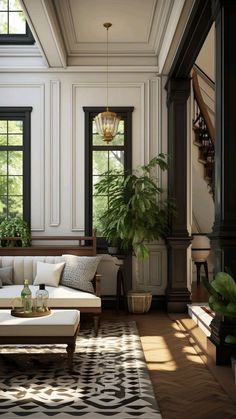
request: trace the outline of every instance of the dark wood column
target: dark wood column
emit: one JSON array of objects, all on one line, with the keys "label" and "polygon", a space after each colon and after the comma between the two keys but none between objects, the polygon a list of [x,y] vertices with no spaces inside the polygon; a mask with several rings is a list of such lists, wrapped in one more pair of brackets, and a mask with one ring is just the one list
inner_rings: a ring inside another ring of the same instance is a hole
[{"label": "dark wood column", "polygon": [[[236,169],[236,130],[235,111],[236,89],[236,56],[235,52],[236,38],[236,1],[232,0],[212,0],[212,4],[213,16],[215,20],[216,38],[216,108],[215,116],[216,126],[215,161],[215,221],[211,240],[215,253],[215,272],[224,271],[227,266],[236,278]],[[229,329],[229,325],[217,316],[212,323],[211,341],[216,345],[216,360],[217,364],[223,364],[229,362],[230,351],[228,346],[224,344],[224,338]]]},{"label": "dark wood column", "polygon": [[167,305],[168,311],[177,312],[181,312],[186,311],[188,302],[190,302],[190,293],[187,287],[187,249],[191,242],[187,227],[187,203],[188,201],[187,192],[187,102],[190,91],[190,79],[186,79],[170,78],[167,84],[168,126],[168,153],[170,157],[168,175],[168,192],[170,197],[174,199],[177,209],[177,214],[171,221],[171,233],[167,240],[168,248],[168,276],[167,299]]}]

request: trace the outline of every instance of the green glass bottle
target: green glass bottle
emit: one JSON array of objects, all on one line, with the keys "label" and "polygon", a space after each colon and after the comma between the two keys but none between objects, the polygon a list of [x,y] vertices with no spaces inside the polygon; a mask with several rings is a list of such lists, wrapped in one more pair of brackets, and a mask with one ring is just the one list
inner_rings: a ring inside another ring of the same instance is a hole
[{"label": "green glass bottle", "polygon": [[24,286],[21,292],[21,296],[23,308],[25,312],[31,312],[32,310],[32,295],[31,291],[29,287],[29,284],[27,279],[25,279],[24,282]]}]

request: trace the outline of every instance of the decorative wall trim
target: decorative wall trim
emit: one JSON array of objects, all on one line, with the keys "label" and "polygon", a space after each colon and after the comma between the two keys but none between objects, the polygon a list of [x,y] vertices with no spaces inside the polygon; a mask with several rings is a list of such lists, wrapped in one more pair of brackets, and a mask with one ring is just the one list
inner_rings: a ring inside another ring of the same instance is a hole
[{"label": "decorative wall trim", "polygon": [[[140,261],[139,264],[140,274],[139,289],[143,289],[147,291],[151,291],[153,295],[157,295],[164,294],[166,289],[167,267],[167,252],[165,244],[151,244],[150,247],[150,254],[148,259],[144,261]],[[134,275],[135,273],[135,269],[133,269]]]},{"label": "decorative wall trim", "polygon": [[[93,65],[95,66],[69,66],[66,68],[50,68],[39,66],[41,67],[25,67],[21,66],[12,68],[13,67],[8,67],[0,68],[0,73],[28,73],[29,71],[33,73],[87,73],[106,73],[106,66],[99,66]],[[158,66],[149,65],[151,66],[129,65],[131,66],[115,66],[109,67],[109,73],[158,73]]]},{"label": "decorative wall trim", "polygon": [[[40,92],[40,138],[42,139],[40,147],[40,171],[39,175],[40,183],[40,197],[39,201],[40,209],[40,216],[38,220],[38,224],[36,225],[31,224],[31,231],[45,231],[45,85],[41,84],[37,86],[42,90]],[[27,85],[28,88],[37,87],[36,85]],[[32,181],[31,184],[32,186]]]},{"label": "decorative wall trim", "polygon": [[141,84],[136,84],[137,87],[140,87],[140,107],[141,105],[140,112],[140,137],[140,146],[142,146],[142,148],[140,151],[140,162],[141,160],[142,164],[145,164],[145,144],[150,140],[146,141],[145,134],[145,83],[139,83]]},{"label": "decorative wall trim", "polygon": [[[77,148],[76,139],[76,118],[77,110],[76,97],[76,93],[79,88],[97,88],[106,87],[106,83],[73,83],[72,86],[72,154],[71,158],[72,164],[71,174],[72,178],[71,180],[72,190],[71,217],[71,221],[72,225],[71,230],[76,232],[84,230],[84,227],[77,224],[78,213],[81,208],[81,203],[79,202],[78,193],[76,189],[77,170],[76,159]],[[126,83],[122,82],[117,83],[109,83],[109,88],[130,88],[134,87],[140,89],[140,132],[140,147],[142,147],[140,150],[140,164],[144,163],[145,136],[145,111],[144,107],[145,103],[145,83],[143,82],[134,83],[128,82]],[[110,106],[116,106],[111,103]]]},{"label": "decorative wall trim", "polygon": [[[146,142],[148,145],[146,149],[146,161],[148,161],[162,151],[162,143],[161,138],[162,126],[161,109],[162,111],[161,104],[161,80],[158,76],[148,81],[148,96],[147,107],[148,121],[147,138],[150,140]],[[158,172],[158,177],[161,182],[161,173]]]},{"label": "decorative wall trim", "polygon": [[50,83],[50,114],[51,118],[50,135],[50,226],[54,227],[60,225],[60,179],[61,181],[60,166],[61,161],[60,142],[61,131],[60,122],[60,107],[61,103],[60,92],[60,81],[52,80]]}]

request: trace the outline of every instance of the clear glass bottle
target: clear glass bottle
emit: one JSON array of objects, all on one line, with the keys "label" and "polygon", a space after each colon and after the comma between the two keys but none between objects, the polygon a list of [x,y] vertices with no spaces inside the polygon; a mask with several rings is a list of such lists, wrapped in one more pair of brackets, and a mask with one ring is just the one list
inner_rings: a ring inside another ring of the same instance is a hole
[{"label": "clear glass bottle", "polygon": [[22,305],[25,312],[31,312],[32,310],[32,295],[31,291],[29,287],[29,284],[28,279],[25,279],[24,282],[24,286],[21,292]]},{"label": "clear glass bottle", "polygon": [[47,311],[48,307],[48,300],[49,294],[47,290],[45,288],[45,284],[41,284],[40,283],[39,288],[36,292],[36,310],[39,311]]}]

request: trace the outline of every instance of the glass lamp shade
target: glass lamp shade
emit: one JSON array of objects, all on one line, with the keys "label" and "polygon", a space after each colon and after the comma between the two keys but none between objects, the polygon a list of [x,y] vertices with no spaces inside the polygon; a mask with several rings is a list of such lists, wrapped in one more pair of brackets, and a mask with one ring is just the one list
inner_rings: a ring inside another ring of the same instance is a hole
[{"label": "glass lamp shade", "polygon": [[120,117],[115,113],[108,110],[106,111],[98,114],[94,119],[97,129],[98,132],[101,136],[105,142],[109,143],[115,137],[117,133],[120,120]]},{"label": "glass lamp shade", "polygon": [[192,246],[192,258],[194,262],[205,262],[210,253],[211,248],[210,245],[210,241],[208,237],[206,235],[202,234],[196,234],[198,235],[193,235]]}]

